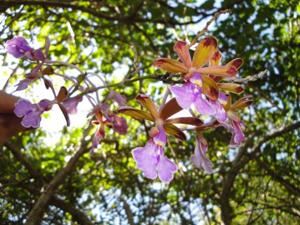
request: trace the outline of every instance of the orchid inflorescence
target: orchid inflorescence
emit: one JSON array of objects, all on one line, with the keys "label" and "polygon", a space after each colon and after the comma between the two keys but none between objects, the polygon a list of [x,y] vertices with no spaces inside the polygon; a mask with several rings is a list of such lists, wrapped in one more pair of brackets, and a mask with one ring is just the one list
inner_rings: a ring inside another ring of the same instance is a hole
[{"label": "orchid inflorescence", "polygon": [[[177,41],[174,46],[174,50],[180,59],[160,58],[156,60],[153,65],[171,74],[179,74],[182,79],[182,84],[168,87],[173,96],[169,101],[165,102],[159,107],[146,95],[141,92],[136,98],[145,110],[138,109],[128,106],[124,96],[112,90],[102,101],[89,95],[90,82],[83,82],[86,77],[76,80],[71,88],[61,87],[57,95],[49,76],[55,73],[48,55],[50,42],[47,37],[44,49],[33,49],[23,37],[15,37],[6,43],[7,52],[15,57],[29,60],[36,65],[17,86],[16,91],[25,90],[29,85],[37,80],[42,80],[47,88],[51,89],[54,96],[53,100],[42,99],[38,104],[33,104],[27,100],[21,99],[16,103],[14,113],[23,120],[21,124],[27,128],[39,128],[42,113],[50,110],[55,103],[59,106],[69,124],[68,114],[77,112],[77,106],[85,96],[91,103],[93,107],[90,114],[95,118],[92,122],[97,128],[92,141],[92,149],[95,149],[105,136],[105,127],[111,128],[119,134],[126,134],[128,126],[125,119],[117,114],[124,114],[140,121],[147,120],[153,123],[153,127],[149,130],[149,139],[144,147],[138,147],[132,150],[132,154],[137,166],[147,178],[155,180],[158,176],[161,181],[168,183],[173,179],[174,173],[178,170],[178,166],[165,155],[164,150],[167,143],[167,135],[172,136],[182,141],[186,140],[185,133],[176,125],[183,124],[193,127],[189,130],[196,132],[196,144],[195,151],[191,158],[191,160],[197,168],[202,168],[208,173],[213,173],[213,165],[206,155],[208,144],[202,133],[220,126],[227,128],[232,134],[230,146],[239,146],[245,138],[243,132],[244,124],[236,112],[250,105],[252,101],[251,96],[245,96],[232,103],[232,93],[241,94],[244,89],[239,83],[235,83],[237,73],[243,62],[242,58],[237,58],[221,66],[222,55],[217,46],[216,38],[209,36],[200,41],[191,58],[190,51],[191,47],[186,41]],[[174,117],[174,115],[183,110],[190,110],[191,116],[185,117]],[[112,110],[110,100],[117,103],[119,110]],[[205,123],[197,115],[207,116],[211,119]]]}]

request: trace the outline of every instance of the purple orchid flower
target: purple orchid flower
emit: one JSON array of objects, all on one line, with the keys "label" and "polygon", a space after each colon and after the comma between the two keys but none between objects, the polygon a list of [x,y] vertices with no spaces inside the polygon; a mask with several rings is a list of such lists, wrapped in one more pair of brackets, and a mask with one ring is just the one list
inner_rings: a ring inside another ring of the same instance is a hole
[{"label": "purple orchid flower", "polygon": [[[17,58],[26,57],[31,60],[33,60],[44,61],[46,58],[41,48],[37,49],[33,49],[33,48],[29,46],[28,42],[22,37],[15,37],[12,39],[7,41],[6,44],[6,48],[7,52],[11,54],[15,57]],[[46,48],[46,52],[48,52],[49,46],[50,44],[48,39],[46,39],[46,43],[45,48]]]},{"label": "purple orchid flower", "polygon": [[196,145],[194,153],[191,158],[192,161],[197,168],[201,168],[204,169],[205,172],[209,174],[213,173],[212,165],[211,161],[207,158],[206,153],[208,148],[208,144],[206,140],[202,135],[198,135],[196,139]]},{"label": "purple orchid flower", "polygon": [[15,37],[12,39],[7,41],[6,44],[6,48],[7,52],[17,58],[21,58],[21,57],[25,56],[26,53],[31,51],[33,50],[29,45],[27,41],[22,37]]},{"label": "purple orchid flower", "polygon": [[164,154],[163,146],[166,144],[166,135],[164,129],[161,127],[158,128],[158,133],[148,141],[144,147],[138,147],[132,150],[132,154],[136,163],[137,167],[143,171],[144,176],[150,179],[155,179],[158,177],[163,182],[169,183],[173,178],[174,174],[178,169],[177,165],[167,158]]},{"label": "purple orchid flower", "polygon": [[20,99],[16,102],[14,112],[17,117],[22,118],[23,116],[21,123],[23,127],[28,128],[32,127],[33,128],[37,128],[40,126],[41,116],[42,113],[51,109],[53,105],[53,102],[45,99],[46,100],[42,100],[37,104],[33,104],[27,100],[21,99]]}]

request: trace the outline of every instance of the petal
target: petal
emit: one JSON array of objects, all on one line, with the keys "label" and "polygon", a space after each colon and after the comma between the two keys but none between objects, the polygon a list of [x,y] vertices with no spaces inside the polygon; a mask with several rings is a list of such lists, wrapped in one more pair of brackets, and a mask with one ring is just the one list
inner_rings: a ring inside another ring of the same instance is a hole
[{"label": "petal", "polygon": [[174,125],[169,123],[165,123],[164,126],[164,128],[167,134],[168,134],[175,137],[176,138],[180,140],[186,140],[185,134],[177,127]]},{"label": "petal", "polygon": [[212,56],[213,56],[217,49],[217,41],[214,37],[210,36],[211,37],[207,37],[202,40],[201,40],[196,49],[193,58],[193,66],[197,67],[201,67],[207,64]]},{"label": "petal", "polygon": [[160,118],[164,120],[168,118],[182,110],[182,108],[181,108],[176,100],[176,98],[173,98],[170,100],[161,107],[159,114],[160,114]]},{"label": "petal", "polygon": [[34,110],[35,110],[35,106],[30,102],[28,100],[20,99],[15,103],[15,107],[14,112],[16,116],[20,118],[21,117],[25,116],[28,113]]},{"label": "petal", "polygon": [[218,76],[228,77],[232,77],[236,75],[237,71],[235,68],[229,68],[226,66],[211,66],[209,67],[199,68],[196,70],[200,73],[209,75]]},{"label": "petal", "polygon": [[154,119],[158,119],[159,118],[159,114],[156,106],[152,100],[146,95],[142,94],[139,94],[136,98],[142,106],[144,106],[150,113]]},{"label": "petal", "polygon": [[212,100],[216,100],[218,99],[219,91],[216,82],[211,78],[207,76],[203,76],[203,82],[202,93],[208,97]]},{"label": "petal", "polygon": [[[197,168],[201,168],[204,169],[205,172],[209,174],[213,173],[212,165],[211,161],[207,158],[206,153],[208,146],[206,141],[203,137],[197,137],[196,145],[194,153],[191,158],[192,161]],[[204,141],[202,140],[204,139]]]},{"label": "petal", "polygon": [[19,91],[27,89],[30,84],[31,83],[35,80],[31,79],[26,79],[28,78],[21,80],[16,86],[16,88],[17,86],[16,91]]},{"label": "petal", "polygon": [[197,126],[201,126],[203,123],[200,119],[193,117],[180,117],[178,118],[174,118],[166,120],[166,123],[179,124],[185,124]]},{"label": "petal", "polygon": [[99,142],[103,139],[105,135],[104,126],[102,123],[100,126],[99,125],[94,135],[92,142],[92,147],[95,148],[99,145]]},{"label": "petal", "polygon": [[62,102],[66,100],[67,100],[69,94],[67,89],[63,86],[62,86],[59,91],[58,95],[57,95],[56,99],[58,102]]},{"label": "petal", "polygon": [[181,86],[174,86],[170,87],[170,90],[175,97],[177,102],[178,102],[179,106],[185,109],[189,108],[191,105],[195,100],[197,96],[194,91],[194,86],[192,83],[188,82],[187,82]]},{"label": "petal", "polygon": [[200,114],[205,115],[214,115],[216,111],[216,110],[210,103],[206,98],[201,95],[199,95],[194,104],[196,108],[196,109]]},{"label": "petal", "polygon": [[118,103],[119,106],[125,106],[127,102],[126,98],[122,95],[112,90],[113,91],[110,91],[107,98],[111,99]]},{"label": "petal", "polygon": [[244,141],[245,137],[245,136],[242,130],[243,125],[242,122],[240,122],[232,121],[232,128],[233,128],[231,143],[229,143],[233,146],[236,146],[241,144]]},{"label": "petal", "polygon": [[242,93],[244,91],[244,87],[243,89],[242,85],[233,83],[218,83],[218,87],[223,90],[226,91],[238,94]]},{"label": "petal", "polygon": [[223,106],[220,102],[216,101],[211,101],[210,103],[215,110],[215,115],[214,115],[217,120],[221,123],[226,121],[227,119],[227,114]]},{"label": "petal", "polygon": [[191,59],[191,58],[189,50],[189,46],[186,42],[182,41],[177,41],[173,48],[176,52],[181,60],[186,66],[187,67],[191,67],[192,64]]},{"label": "petal", "polygon": [[234,110],[241,109],[246,107],[252,104],[253,101],[252,96],[246,96],[242,98],[241,98],[235,102],[235,103],[231,105],[231,109]]},{"label": "petal", "polygon": [[174,174],[178,169],[177,165],[167,158],[166,156],[162,155],[161,155],[159,159],[158,166],[157,164],[157,169],[158,175],[161,181],[164,182],[168,183],[173,179],[174,175]]},{"label": "petal", "polygon": [[218,50],[213,54],[213,55],[209,62],[209,65],[212,66],[217,66],[221,64],[222,56],[221,52]]},{"label": "petal", "polygon": [[129,116],[137,120],[144,120],[144,119],[152,121],[154,120],[152,116],[151,117],[150,113],[142,111],[142,110],[137,109],[129,107],[121,107],[118,111],[118,112]]},{"label": "petal", "polygon": [[163,146],[165,145],[167,141],[167,138],[164,128],[161,126],[158,127],[158,132],[153,138],[153,140],[156,145]]},{"label": "petal", "polygon": [[157,59],[153,64],[155,66],[168,72],[173,73],[186,73],[188,72],[188,68],[182,63],[176,60],[172,59],[164,58],[159,58],[161,59]]},{"label": "petal", "polygon": [[126,120],[124,118],[114,115],[113,114],[113,118],[112,125],[113,123],[113,128],[116,132],[120,134],[124,134],[127,133],[128,126]]},{"label": "petal", "polygon": [[24,126],[26,128],[30,128],[30,127],[34,128],[38,128],[40,126],[41,116],[41,112],[37,111],[33,111],[29,113],[24,116],[21,122],[22,126]]},{"label": "petal", "polygon": [[63,102],[62,103],[62,104],[66,110],[69,114],[76,114],[77,112],[77,107],[78,105],[82,100],[83,99],[82,96],[75,96],[77,97],[70,98],[66,100]]},{"label": "petal", "polygon": [[156,151],[157,146],[151,141],[148,141],[145,147],[139,147],[132,150],[132,154],[138,168],[142,170],[144,174],[144,176],[150,179],[154,179],[157,177],[157,173],[156,168],[158,161],[158,159]]}]

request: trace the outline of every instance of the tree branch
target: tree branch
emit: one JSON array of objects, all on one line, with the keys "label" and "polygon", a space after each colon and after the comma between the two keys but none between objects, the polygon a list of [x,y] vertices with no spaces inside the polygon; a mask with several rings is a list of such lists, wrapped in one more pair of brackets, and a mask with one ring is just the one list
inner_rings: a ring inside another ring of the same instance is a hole
[{"label": "tree branch", "polygon": [[49,203],[55,191],[69,174],[73,171],[76,165],[76,164],[82,155],[86,153],[90,149],[86,148],[87,143],[85,140],[85,138],[89,129],[86,129],[83,135],[83,137],[81,141],[81,145],[79,149],[71,159],[70,159],[65,167],[57,173],[42,193],[39,198],[35,203],[34,207],[31,210],[29,214],[26,222],[25,225],[36,225],[40,224],[41,221],[45,210]]},{"label": "tree branch", "polygon": [[[86,225],[91,225],[93,224],[85,214],[71,204],[55,196],[51,196],[53,197],[50,200],[50,204],[62,209],[62,210],[71,214],[73,219],[77,221],[79,224]],[[28,160],[25,155],[22,154],[19,150],[18,146],[12,143],[6,143],[5,146],[10,149],[15,158],[26,168],[31,176],[37,180],[41,180],[41,183],[45,183],[48,179],[43,176],[41,171],[40,170],[33,167]],[[28,187],[28,191],[35,195],[39,194],[39,191],[35,188],[36,189],[31,188],[30,190]]]},{"label": "tree branch", "polygon": [[225,225],[231,224],[232,216],[232,208],[229,201],[235,179],[238,174],[238,172],[248,164],[248,162],[259,155],[260,149],[263,144],[275,138],[284,134],[300,128],[300,121],[298,121],[274,132],[264,137],[259,141],[257,143],[252,149],[254,149],[249,153],[247,153],[247,149],[250,147],[253,142],[254,137],[250,139],[248,139],[244,145],[240,150],[238,154],[232,163],[231,168],[224,177],[222,187],[222,192],[220,197],[221,213],[222,219]]}]

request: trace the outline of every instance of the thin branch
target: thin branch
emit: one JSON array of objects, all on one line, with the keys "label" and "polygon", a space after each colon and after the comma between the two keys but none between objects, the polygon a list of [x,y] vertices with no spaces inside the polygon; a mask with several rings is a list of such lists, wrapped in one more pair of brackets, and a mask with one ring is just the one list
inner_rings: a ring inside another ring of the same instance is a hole
[{"label": "thin branch", "polygon": [[72,173],[78,161],[89,149],[86,147],[87,143],[85,139],[89,130],[89,128],[84,131],[82,141],[81,139],[81,144],[79,149],[72,158],[68,161],[67,165],[56,174],[35,203],[34,207],[31,210],[29,214],[26,222],[25,225],[35,225],[40,224],[43,217],[44,212],[48,206],[49,202],[53,195],[55,191],[62,183],[69,174]]},{"label": "thin branch", "polygon": [[[53,197],[50,200],[50,204],[62,209],[62,210],[71,214],[73,219],[77,221],[79,224],[86,225],[91,225],[93,224],[85,214],[71,204],[55,196],[51,196]],[[44,177],[39,169],[33,167],[24,154],[23,155],[19,149],[19,147],[12,143],[9,143],[9,142],[4,145],[11,151],[14,156],[28,171],[31,176],[37,180],[41,181],[41,183],[44,183],[50,179]],[[39,190],[27,187],[26,187],[31,193],[35,195],[40,194]]]},{"label": "thin branch", "polygon": [[222,192],[220,197],[221,213],[222,219],[225,225],[230,224],[232,219],[233,211],[229,201],[232,192],[232,188],[236,177],[241,169],[245,167],[253,158],[258,157],[262,145],[271,140],[284,134],[295,130],[300,128],[300,120],[294,123],[275,131],[270,134],[265,136],[259,141],[255,141],[257,143],[248,154],[247,151],[252,144],[254,142],[254,137],[248,139],[235,158],[232,163],[231,168],[224,177],[222,187]]},{"label": "thin branch", "polygon": [[215,13],[212,18],[208,21],[203,29],[198,32],[197,33],[195,37],[191,42],[189,46],[192,47],[194,45],[195,45],[199,38],[201,36],[208,31],[209,26],[215,21],[216,21],[221,14],[229,13],[231,11],[228,9],[223,9],[225,10],[221,10]]}]

